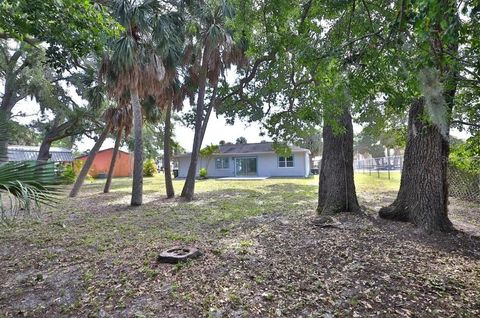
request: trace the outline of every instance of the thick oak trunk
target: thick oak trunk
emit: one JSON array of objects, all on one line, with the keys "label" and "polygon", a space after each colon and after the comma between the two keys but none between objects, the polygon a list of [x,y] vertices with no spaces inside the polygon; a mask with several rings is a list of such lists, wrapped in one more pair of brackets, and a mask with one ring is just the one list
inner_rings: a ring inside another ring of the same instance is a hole
[{"label": "thick oak trunk", "polygon": [[115,167],[118,155],[119,148],[121,143],[122,135],[123,128],[121,126],[118,130],[112,155],[112,157],[107,177],[103,193],[109,193],[111,186],[111,184]]},{"label": "thick oak trunk", "polygon": [[6,113],[3,109],[0,109],[0,163],[9,161],[8,160],[8,117]]},{"label": "thick oak trunk", "polygon": [[7,62],[8,65],[13,68],[6,71],[5,78],[3,78],[4,92],[0,104],[0,163],[8,161],[9,127],[8,127],[10,123],[12,110],[16,103],[23,99],[27,95],[18,95],[19,92],[16,81],[17,81],[14,69],[21,54],[20,51],[16,51]]},{"label": "thick oak trunk", "polygon": [[440,132],[436,126],[425,122],[426,115],[424,108],[424,100],[420,99],[413,103],[409,112],[408,131],[408,137],[405,151],[400,188],[396,199],[390,206],[380,209],[379,214],[381,218],[410,222],[429,232],[439,231],[446,232],[453,230],[453,226],[448,217],[448,196],[447,169],[449,149],[448,140]]},{"label": "thick oak trunk", "polygon": [[99,137],[99,138],[90,152],[77,178],[69,195],[71,197],[76,197],[78,194],[81,188],[93,162],[97,153],[105,140],[107,136],[110,129],[110,125],[107,125]]},{"label": "thick oak trunk", "polygon": [[131,206],[138,206],[142,204],[143,198],[143,122],[142,115],[141,106],[137,90],[132,90],[132,96],[131,98],[133,114],[134,142],[134,159],[133,176],[132,187]]},{"label": "thick oak trunk", "polygon": [[6,137],[7,135],[1,127],[0,130],[0,134],[2,134],[2,136],[0,138],[0,163],[9,161],[8,160],[8,140]]},{"label": "thick oak trunk", "polygon": [[329,215],[341,212],[356,212],[360,211],[356,195],[354,180],[353,165],[353,132],[352,119],[349,112],[345,111],[338,123],[346,130],[343,134],[334,134],[333,129],[329,125],[325,124],[323,130],[323,142],[324,142],[319,180],[319,192],[317,212],[321,215]]},{"label": "thick oak trunk", "polygon": [[175,194],[172,181],[171,162],[171,117],[172,105],[169,105],[166,110],[165,122],[164,143],[164,160],[163,162],[165,177],[166,192],[167,198],[174,198]]},{"label": "thick oak trunk", "polygon": [[40,145],[39,153],[37,159],[37,161],[48,161],[50,158],[50,152],[49,152],[51,147],[52,141],[47,138],[45,138],[42,142],[41,147]]},{"label": "thick oak trunk", "polygon": [[43,140],[39,150],[39,154],[37,158],[38,161],[48,161],[51,156],[49,151],[53,142],[60,140],[69,136],[71,136],[76,133],[70,129],[78,123],[78,119],[72,119],[65,122],[59,125],[60,118],[56,117],[54,121],[53,128],[47,132]]}]

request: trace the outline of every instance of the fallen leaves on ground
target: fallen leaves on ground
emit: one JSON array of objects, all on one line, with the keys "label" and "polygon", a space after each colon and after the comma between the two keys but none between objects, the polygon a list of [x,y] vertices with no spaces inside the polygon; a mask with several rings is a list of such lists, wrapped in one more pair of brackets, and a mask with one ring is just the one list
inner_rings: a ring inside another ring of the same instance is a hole
[{"label": "fallen leaves on ground", "polygon": [[[15,227],[1,232],[0,263],[0,316],[55,317],[61,316],[82,317],[480,317],[480,240],[475,236],[478,208],[454,199],[451,216],[454,221],[468,223],[472,232],[426,235],[410,225],[378,219],[372,209],[392,201],[395,193],[389,190],[372,192],[359,188],[360,201],[369,213],[361,216],[344,213],[336,216],[328,227],[315,225],[316,188],[303,181],[279,179],[253,183],[205,181],[195,202],[185,203],[177,199],[167,200],[152,192],[146,195],[146,204],[139,208],[127,208],[128,193],[120,191],[99,196],[100,185],[93,185],[79,198],[65,201],[54,209],[45,212],[40,220],[24,220]],[[204,253],[200,258],[175,265],[157,263],[156,258],[160,251],[176,245],[194,245]]]}]

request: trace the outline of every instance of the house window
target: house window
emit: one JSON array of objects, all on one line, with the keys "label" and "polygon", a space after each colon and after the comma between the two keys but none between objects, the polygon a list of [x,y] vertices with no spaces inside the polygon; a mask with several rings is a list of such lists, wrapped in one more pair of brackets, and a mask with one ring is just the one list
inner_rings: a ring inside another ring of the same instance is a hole
[{"label": "house window", "polygon": [[278,166],[281,167],[294,167],[294,165],[293,156],[286,157],[282,156],[279,156],[278,162]]},{"label": "house window", "polygon": [[229,167],[229,158],[223,157],[218,157],[220,158],[216,158],[215,163],[216,169],[228,169]]}]

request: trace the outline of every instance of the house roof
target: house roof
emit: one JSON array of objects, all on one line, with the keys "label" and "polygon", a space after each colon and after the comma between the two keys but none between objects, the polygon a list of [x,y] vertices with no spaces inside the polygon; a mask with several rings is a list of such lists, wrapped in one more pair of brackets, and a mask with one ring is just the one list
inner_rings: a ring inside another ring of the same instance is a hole
[{"label": "house roof", "polygon": [[[30,146],[12,145],[8,145],[8,161],[20,161],[37,160],[39,152],[39,146]],[[50,150],[51,158],[50,160],[54,162],[69,162],[73,161],[73,154],[71,149],[56,147],[51,147]]]},{"label": "house roof", "polygon": [[[101,150],[98,151],[97,154],[100,153],[108,151],[113,151],[114,148],[110,147],[112,148],[109,148]],[[131,155],[131,153],[124,151],[120,149],[118,149],[118,151],[128,155]],[[88,156],[88,154],[84,154],[86,155],[82,155],[75,158],[76,159],[84,158]]]},{"label": "house roof", "polygon": [[[220,154],[231,155],[253,154],[268,153],[274,153],[273,144],[272,142],[262,142],[260,143],[238,144],[227,144],[219,146]],[[290,146],[292,152],[308,152],[310,150],[296,146]],[[178,158],[181,157],[187,157],[191,155],[191,153],[187,153],[174,156]]]}]

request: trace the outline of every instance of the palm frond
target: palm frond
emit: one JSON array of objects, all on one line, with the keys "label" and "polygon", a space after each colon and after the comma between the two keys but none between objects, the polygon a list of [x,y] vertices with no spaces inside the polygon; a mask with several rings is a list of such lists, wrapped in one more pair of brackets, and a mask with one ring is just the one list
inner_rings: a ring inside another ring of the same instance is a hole
[{"label": "palm frond", "polygon": [[1,164],[0,165],[0,222],[6,224],[12,221],[17,215],[19,211],[24,211],[28,213],[42,205],[47,205],[51,206],[58,202],[58,199],[61,192],[59,186],[61,179],[55,175],[54,167],[52,163],[25,162],[10,162]]},{"label": "palm frond", "polygon": [[208,72],[207,76],[210,82],[213,85],[217,84],[221,70],[222,66],[222,64],[220,51],[217,47],[211,54],[208,67]]},{"label": "palm frond", "polygon": [[117,40],[114,47],[113,54],[111,61],[113,64],[115,70],[119,73],[128,73],[136,62],[136,53],[135,55],[136,45],[135,40],[130,36],[126,35]]},{"label": "palm frond", "polygon": [[124,27],[128,25],[131,19],[131,10],[132,4],[130,0],[117,0],[115,1],[114,1],[112,6],[114,15],[119,23]]},{"label": "palm frond", "polygon": [[102,85],[96,85],[91,87],[90,87],[85,90],[85,94],[90,106],[93,110],[97,110],[102,108],[102,107],[106,101],[106,98],[104,88]]},{"label": "palm frond", "polygon": [[131,132],[133,123],[133,116],[132,109],[130,104],[124,104],[126,105],[115,107],[111,107],[106,110],[103,115],[105,122],[109,123],[111,128],[110,131],[112,134],[122,128],[125,132],[125,136],[129,136]]},{"label": "palm frond", "polygon": [[152,22],[152,18],[155,14],[155,13],[159,11],[160,7],[158,0],[145,0],[138,4],[132,5],[130,24],[136,28],[137,28],[140,33],[144,35],[150,33],[148,32],[151,28]]},{"label": "palm frond", "polygon": [[161,15],[157,18],[153,31],[152,37],[156,45],[156,49],[159,54],[165,61],[169,67],[173,67],[177,65],[181,59],[184,43],[184,21],[181,15],[171,11],[170,13]]}]

